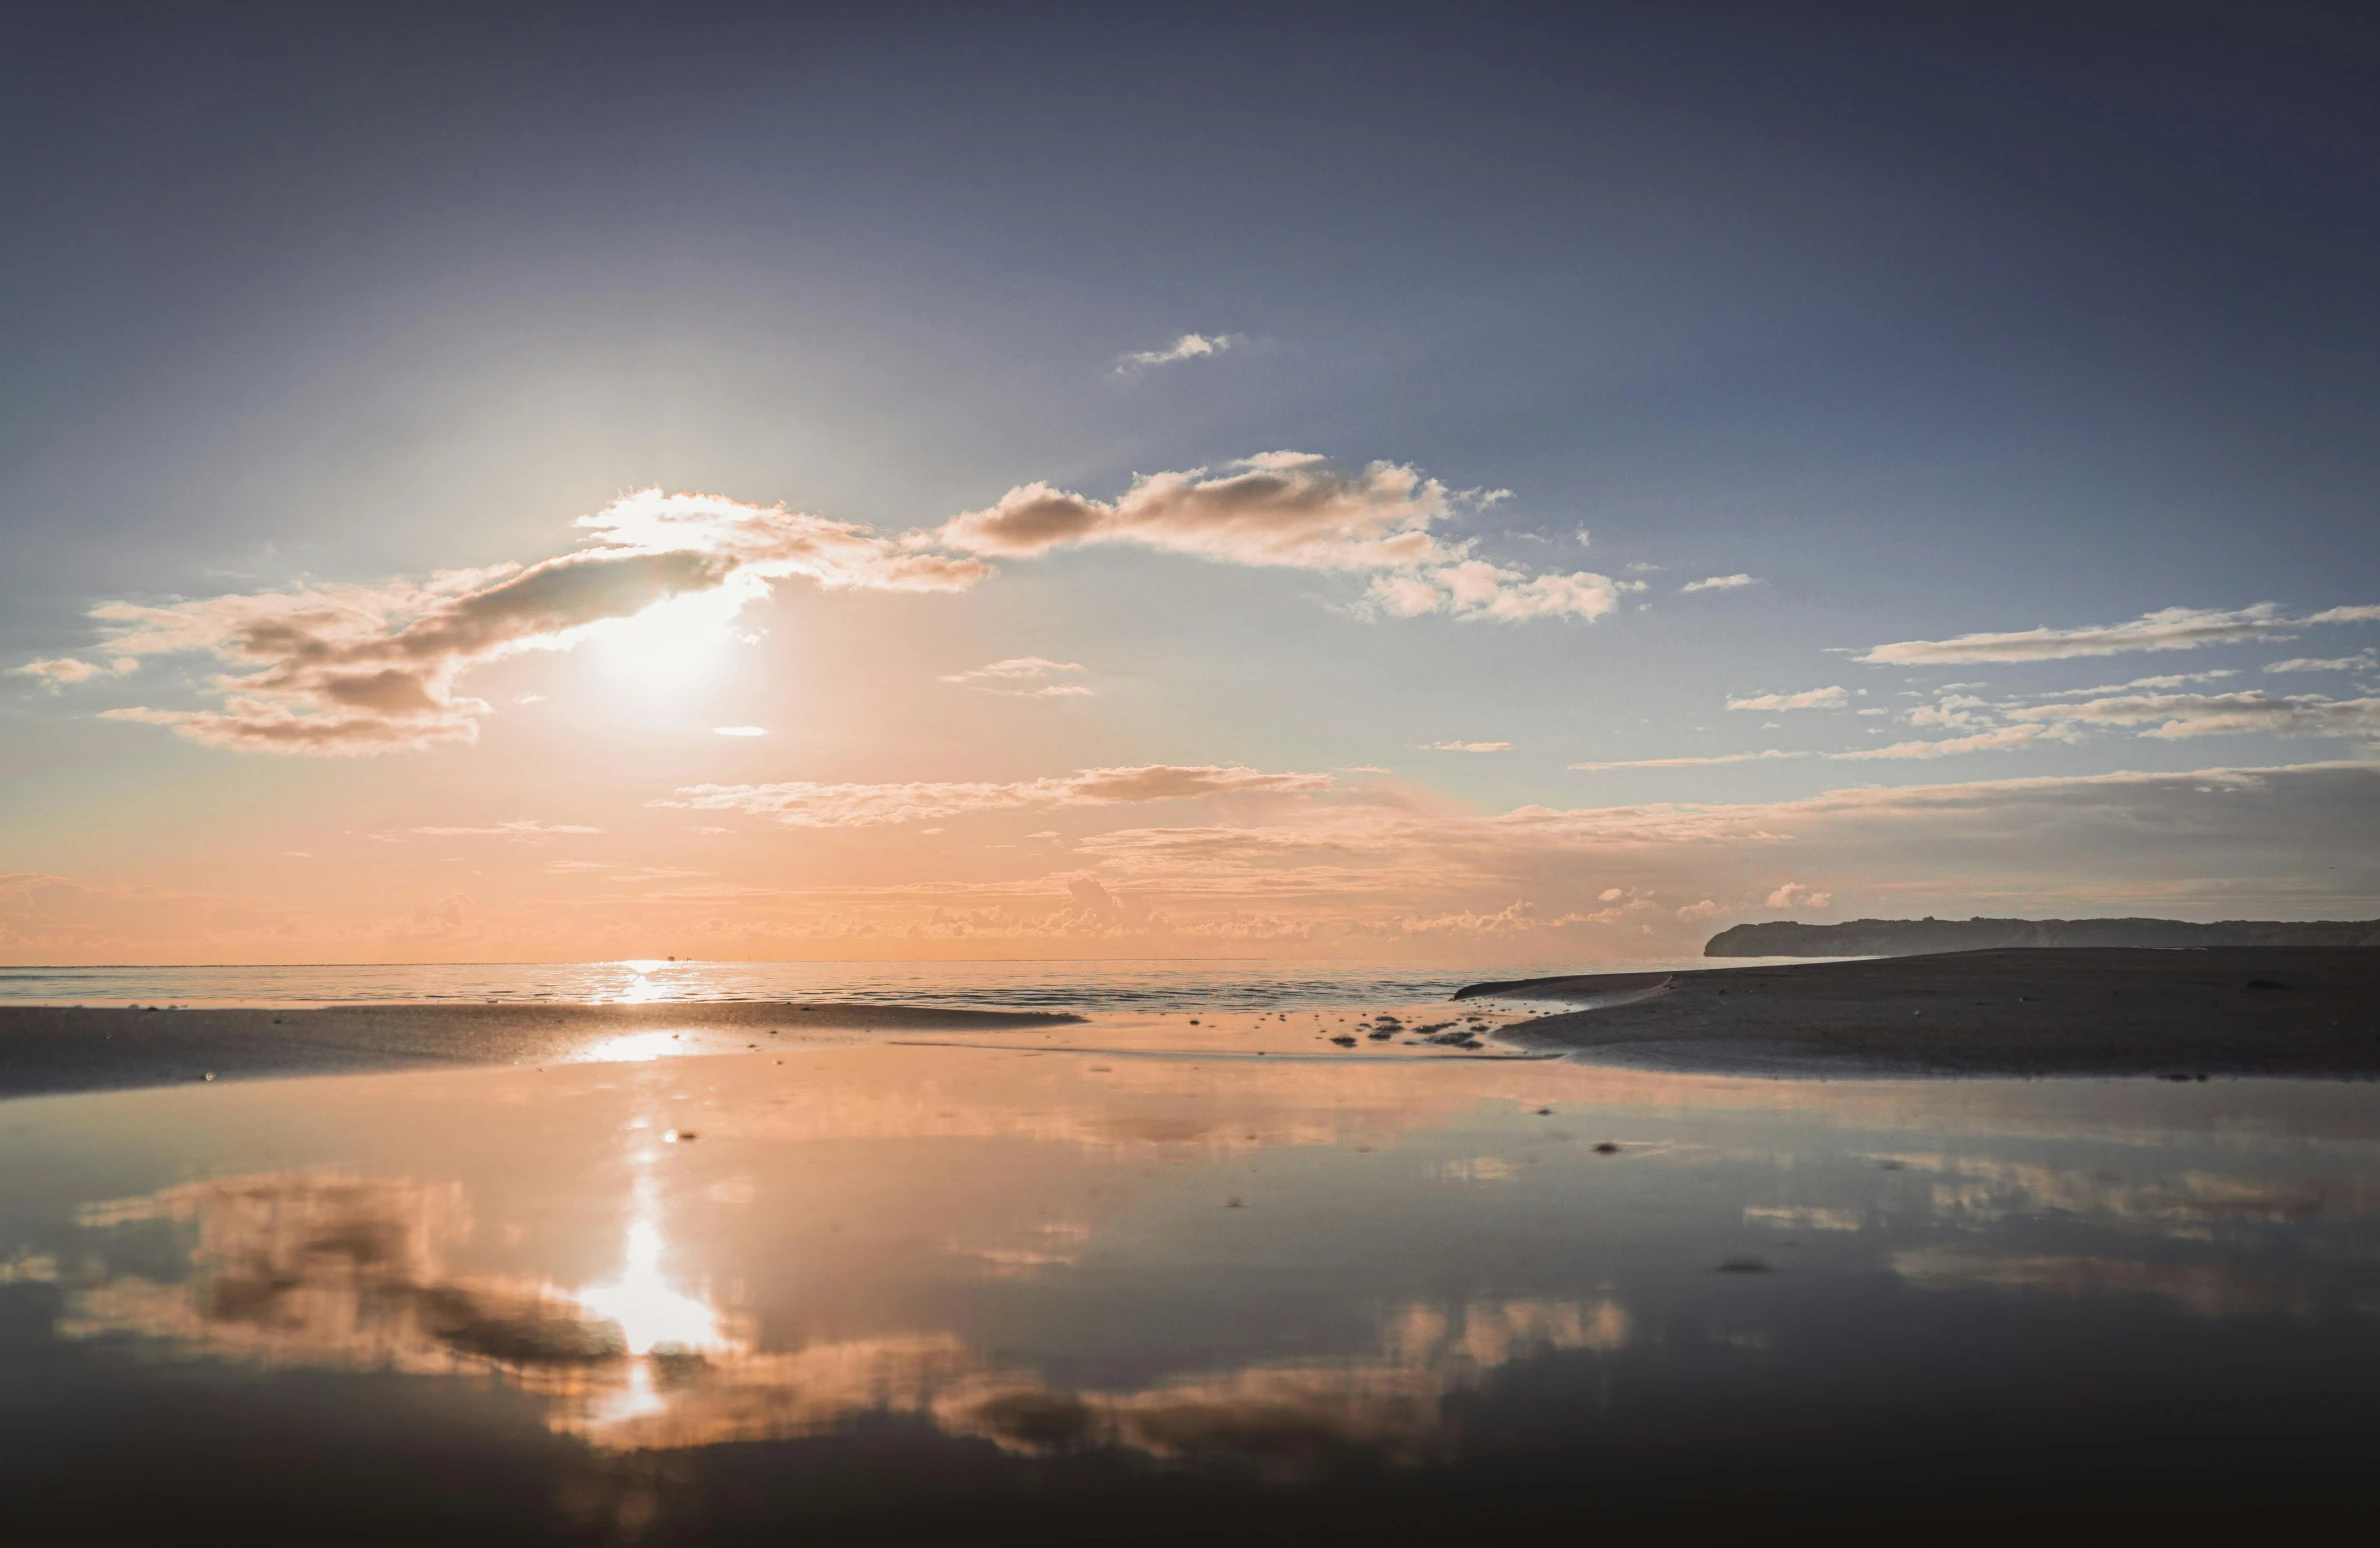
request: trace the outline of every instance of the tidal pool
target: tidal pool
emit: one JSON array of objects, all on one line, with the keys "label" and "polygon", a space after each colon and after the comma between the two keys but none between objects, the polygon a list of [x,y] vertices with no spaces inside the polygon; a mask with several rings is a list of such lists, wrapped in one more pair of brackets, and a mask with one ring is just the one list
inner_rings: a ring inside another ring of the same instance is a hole
[{"label": "tidal pool", "polygon": [[1805,1527],[1856,1537],[2022,1523],[2271,1521],[2349,1500],[2380,1419],[2380,1087],[2271,1081],[1817,1082],[1668,1076],[1559,1061],[1164,1057],[1161,1043],[1106,1054],[1012,1045],[805,1047],[755,1055],[209,1085],[0,1103],[0,1477],[12,1509],[69,1540],[162,1542],[1381,1541],[1488,1525]]}]

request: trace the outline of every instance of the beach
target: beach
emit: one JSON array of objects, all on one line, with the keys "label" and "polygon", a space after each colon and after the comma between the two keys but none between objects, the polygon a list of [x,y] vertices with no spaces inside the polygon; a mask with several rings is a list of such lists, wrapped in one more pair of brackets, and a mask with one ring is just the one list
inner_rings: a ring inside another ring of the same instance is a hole
[{"label": "beach", "polygon": [[2021,949],[1643,975],[1586,975],[1469,986],[1457,1000],[1506,1004],[1565,1003],[1585,1007],[1517,1023],[1502,1034],[1514,1042],[1612,1062],[1680,1070],[1789,1076],[2217,1076],[2380,1077],[2380,951],[2356,948],[2217,948],[2193,951]]},{"label": "beach", "polygon": [[157,1007],[0,1006],[0,1097],[307,1075],[354,1074],[447,1066],[524,1066],[725,1055],[863,1040],[1040,1037],[1049,1051],[1241,1057],[1565,1057],[1688,1071],[1785,1077],[1916,1076],[2380,1076],[2379,950],[2248,948],[2192,951],[2036,949],[1654,973],[1566,975],[1472,984],[1451,1001],[1189,1014],[994,1010],[878,1003],[677,1000],[642,1004],[519,1003]]},{"label": "beach", "polygon": [[577,1061],[756,1052],[764,1047],[875,1034],[1015,1031],[1071,1024],[1074,1015],[865,1004],[741,1002],[671,1002],[654,1004],[386,1004],[309,1007],[100,1008],[77,1006],[0,1006],[0,1097],[284,1076],[368,1073],[441,1066],[558,1064]]},{"label": "beach", "polygon": [[1554,1057],[1705,1073],[1785,1077],[2200,1076],[2380,1077],[2380,950],[2243,948],[2199,951],[2032,949],[1654,973],[1565,975],[1473,984],[1448,1000],[1192,1012],[1005,1010],[877,1003],[676,1000],[645,1004],[399,1004],[166,1008],[0,1005],[0,1097],[305,1075],[354,1074],[447,1066],[531,1066],[743,1054],[853,1041],[1034,1039],[1043,1050],[1136,1056],[1367,1059]]}]

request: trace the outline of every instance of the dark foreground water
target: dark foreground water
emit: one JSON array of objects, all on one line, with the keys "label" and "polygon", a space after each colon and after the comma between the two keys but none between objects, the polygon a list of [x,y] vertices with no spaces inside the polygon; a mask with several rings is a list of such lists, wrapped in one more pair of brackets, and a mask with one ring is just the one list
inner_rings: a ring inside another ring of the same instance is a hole
[{"label": "dark foreground water", "polygon": [[0,1103],[0,1489],[16,1541],[298,1543],[1703,1541],[1716,1531],[1894,1541],[2155,1531],[2181,1539],[2300,1526],[2363,1497],[2380,1419],[2380,1087],[2267,1082],[1809,1083],[1683,1078],[1538,1062],[1323,1063],[878,1045],[743,1057],[205,1086]]}]

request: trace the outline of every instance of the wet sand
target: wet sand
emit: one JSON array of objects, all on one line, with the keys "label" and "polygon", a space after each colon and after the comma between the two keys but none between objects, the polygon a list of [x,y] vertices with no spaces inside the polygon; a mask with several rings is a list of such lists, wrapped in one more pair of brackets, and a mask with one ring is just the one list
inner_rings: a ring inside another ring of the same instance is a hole
[{"label": "wet sand", "polygon": [[2018,949],[1653,975],[1589,975],[1469,986],[1455,998],[1496,1003],[1556,1002],[1582,1007],[1504,1027],[1499,1035],[1524,1046],[1564,1049],[1603,1061],[1696,1072],[1812,1076],[2223,1076],[2380,1078],[2380,949],[2251,947],[2180,951],[2133,949]]},{"label": "wet sand", "polygon": [[616,1005],[552,1004],[392,1004],[311,1008],[255,1007],[172,1009],[0,1006],[0,1098],[263,1077],[351,1073],[451,1065],[546,1065],[603,1057],[625,1039],[650,1039],[669,1055],[742,1053],[769,1046],[872,1033],[1024,1031],[1075,1023],[1077,1016],[876,1005],[737,1001]]},{"label": "wet sand", "polygon": [[1447,1005],[1254,1013],[1084,1016],[845,1003],[728,1002],[427,1004],[169,1009],[0,1006],[0,1098],[228,1080],[453,1066],[525,1065],[721,1054],[865,1039],[950,1039],[1075,1029],[1034,1043],[1044,1053],[1348,1060],[1562,1055],[1665,1071],[1786,1077],[1921,1076],[2278,1076],[2380,1079],[2380,950],[2356,948],[2223,948],[2197,951],[2022,949],[1655,974],[1585,975],[1472,985]]}]

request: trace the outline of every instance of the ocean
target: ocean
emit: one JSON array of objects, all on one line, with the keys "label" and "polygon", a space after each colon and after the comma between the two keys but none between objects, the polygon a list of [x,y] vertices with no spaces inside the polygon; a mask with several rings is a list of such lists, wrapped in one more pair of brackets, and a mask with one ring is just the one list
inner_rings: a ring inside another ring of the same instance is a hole
[{"label": "ocean", "polygon": [[1710,966],[1703,958],[1679,958],[1602,963],[1561,960],[1493,967],[1367,962],[1287,962],[1271,959],[1192,959],[776,963],[636,960],[581,963],[493,964],[0,967],[0,1004],[188,1006],[545,1001],[560,1003],[641,1003],[714,1000],[800,1000],[1012,1009],[1065,1009],[1083,1012],[1221,1011],[1440,1000],[1467,983],[1572,973],[1665,971]]}]

